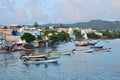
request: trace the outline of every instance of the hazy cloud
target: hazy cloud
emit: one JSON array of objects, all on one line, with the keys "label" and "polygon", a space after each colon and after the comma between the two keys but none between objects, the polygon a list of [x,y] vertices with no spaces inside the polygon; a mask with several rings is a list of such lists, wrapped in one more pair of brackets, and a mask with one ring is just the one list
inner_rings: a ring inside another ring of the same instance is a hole
[{"label": "hazy cloud", "polygon": [[114,17],[119,19],[120,17],[120,3],[119,5],[120,1],[120,0],[110,0],[110,2],[108,2],[108,6],[110,11],[112,12],[113,16],[116,16]]},{"label": "hazy cloud", "polygon": [[26,6],[29,13],[30,18],[31,17],[30,19],[34,21],[38,21],[43,22],[47,21],[47,16],[42,9],[42,4],[44,0],[28,0],[28,2],[26,2],[25,8]]},{"label": "hazy cloud", "polygon": [[36,21],[40,23],[69,23],[74,22],[85,21],[97,19],[110,20],[119,20],[120,16],[120,4],[119,6],[120,0],[1,0],[0,3],[0,23],[3,24],[32,24]]},{"label": "hazy cloud", "polygon": [[59,0],[58,4],[55,6],[57,7],[55,13],[58,15],[55,17],[59,16],[58,19],[60,18],[61,22],[65,22],[69,23],[70,22],[85,21],[95,19],[100,19],[104,18],[103,13],[104,15],[104,10],[103,6],[100,2],[100,0],[85,0],[87,1],[81,0]]}]

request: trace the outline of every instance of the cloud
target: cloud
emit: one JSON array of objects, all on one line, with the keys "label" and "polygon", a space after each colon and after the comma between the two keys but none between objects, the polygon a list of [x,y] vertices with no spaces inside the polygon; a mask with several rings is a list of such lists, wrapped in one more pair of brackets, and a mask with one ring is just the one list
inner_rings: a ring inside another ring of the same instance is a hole
[{"label": "cloud", "polygon": [[111,12],[112,12],[113,16],[116,16],[114,17],[120,19],[120,4],[119,6],[120,0],[110,0],[108,3],[108,7]]},{"label": "cloud", "polygon": [[27,17],[23,7],[20,5],[18,5],[18,3],[11,0],[1,0],[1,4],[0,11],[1,14],[0,15],[1,22],[3,22],[5,24],[9,23],[12,24],[17,24],[24,23],[25,20],[26,22],[27,18]]},{"label": "cloud", "polygon": [[0,22],[3,24],[28,24],[26,23],[30,24],[34,22],[34,21],[43,22],[47,21],[47,14],[46,16],[41,7],[41,4],[46,0],[27,0],[23,2],[22,0],[21,2],[18,0],[1,0],[0,5],[0,14],[1,12],[0,17]]},{"label": "cloud", "polygon": [[109,20],[120,20],[120,4],[119,6],[120,0],[1,0],[0,3],[0,23],[3,24],[32,24],[36,21],[39,23],[72,23],[82,21],[86,21],[98,19]]},{"label": "cloud", "polygon": [[57,14],[56,16],[58,20],[62,21],[60,22],[65,22],[67,23],[72,22],[85,21],[95,19],[99,19],[100,17],[100,19],[104,18],[103,13],[104,15],[104,9],[102,5],[99,0],[85,0],[87,1],[81,0],[59,0],[55,7],[56,7],[55,15],[56,14]]},{"label": "cloud", "polygon": [[28,8],[27,9],[32,20],[34,21],[38,21],[43,22],[47,21],[47,16],[42,9],[42,6],[41,6],[44,1],[45,0],[28,0],[30,1],[26,2],[26,6],[24,6]]}]

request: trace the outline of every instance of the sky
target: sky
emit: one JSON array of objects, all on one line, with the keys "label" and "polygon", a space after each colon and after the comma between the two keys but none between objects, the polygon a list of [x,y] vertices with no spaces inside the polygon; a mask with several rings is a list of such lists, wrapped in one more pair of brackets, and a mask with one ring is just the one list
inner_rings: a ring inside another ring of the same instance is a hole
[{"label": "sky", "polygon": [[7,24],[34,24],[34,22],[38,22],[39,24],[56,23],[71,23],[80,22],[84,22],[92,20],[102,20],[115,21],[120,20],[120,7],[119,2],[120,4],[120,0],[0,0],[0,24],[6,25]]}]

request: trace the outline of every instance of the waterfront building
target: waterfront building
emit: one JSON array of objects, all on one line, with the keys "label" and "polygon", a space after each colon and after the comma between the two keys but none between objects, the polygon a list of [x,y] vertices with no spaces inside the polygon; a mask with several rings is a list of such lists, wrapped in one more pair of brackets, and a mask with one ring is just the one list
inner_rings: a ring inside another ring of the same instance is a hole
[{"label": "waterfront building", "polygon": [[73,34],[73,29],[72,28],[68,28],[68,34],[71,35]]},{"label": "waterfront building", "polygon": [[18,24],[10,24],[7,26],[11,27],[9,26],[15,27],[20,25]]},{"label": "waterfront building", "polygon": [[0,33],[2,34],[11,35],[12,29],[0,29]]},{"label": "waterfront building", "polygon": [[58,27],[57,32],[63,32],[61,31],[68,32],[68,28],[59,28]]},{"label": "waterfront building", "polygon": [[49,29],[52,30],[53,30],[53,26],[49,26]]},{"label": "waterfront building", "polygon": [[82,36],[83,38],[84,39],[88,39],[87,34],[85,30],[81,30],[81,35],[84,35]]},{"label": "waterfront building", "polygon": [[82,29],[80,30],[84,30],[85,33],[89,33],[96,32],[96,30],[94,30],[91,28],[84,28],[86,29]]}]

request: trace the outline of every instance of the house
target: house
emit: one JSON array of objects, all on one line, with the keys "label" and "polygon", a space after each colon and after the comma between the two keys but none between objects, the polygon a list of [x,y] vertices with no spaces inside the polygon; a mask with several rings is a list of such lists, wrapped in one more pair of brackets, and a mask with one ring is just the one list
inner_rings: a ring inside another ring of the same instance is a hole
[{"label": "house", "polygon": [[0,33],[8,35],[11,35],[12,33],[11,34],[12,30],[13,29],[0,29]]},{"label": "house", "polygon": [[35,30],[35,29],[31,31],[31,35],[32,33],[33,35],[37,36],[40,35],[38,36],[42,35],[42,30],[41,29]]},{"label": "house", "polygon": [[59,28],[58,27],[57,32],[63,32],[61,31],[68,32],[68,29],[66,28]]},{"label": "house", "polygon": [[68,28],[68,34],[71,35],[73,34],[73,32],[72,28]]}]

